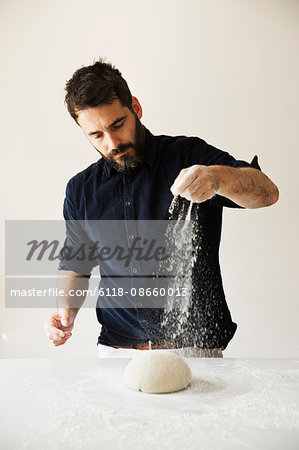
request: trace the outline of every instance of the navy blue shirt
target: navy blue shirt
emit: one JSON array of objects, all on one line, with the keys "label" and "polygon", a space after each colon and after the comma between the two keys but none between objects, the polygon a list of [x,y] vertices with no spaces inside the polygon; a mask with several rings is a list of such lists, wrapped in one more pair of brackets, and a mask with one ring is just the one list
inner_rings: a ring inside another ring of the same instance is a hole
[{"label": "navy blue shirt", "polygon": [[[145,127],[145,158],[143,163],[132,171],[129,175],[118,172],[106,161],[102,158],[72,178],[67,185],[64,206],[64,218],[68,221],[115,220],[129,221],[142,220],[169,220],[169,207],[173,197],[170,188],[181,170],[195,164],[206,165],[224,165],[234,167],[252,167],[260,170],[256,155],[250,164],[236,159],[228,153],[214,147],[197,137],[153,135]],[[237,326],[232,320],[224,295],[219,264],[219,248],[221,232],[223,206],[240,207],[228,199],[217,195],[211,199],[199,204],[194,205],[192,220],[196,220],[200,226],[204,239],[193,272],[193,282],[196,286],[188,322],[189,328],[185,330],[184,345],[205,348],[225,348],[235,333]],[[98,343],[116,346],[134,345],[149,340],[153,342],[164,339],[159,324],[159,311],[152,311],[147,308],[108,308],[103,306],[110,298],[99,297],[96,309],[98,321],[102,326]],[[89,277],[93,267],[97,264],[96,260],[90,263],[90,267],[82,269],[79,261],[62,261],[59,266],[59,270],[71,270]],[[66,244],[74,245],[74,241],[80,241],[68,227]],[[92,243],[94,239],[93,233],[86,229],[87,238]],[[180,197],[181,207],[188,202]],[[106,273],[101,276],[109,278]]]}]

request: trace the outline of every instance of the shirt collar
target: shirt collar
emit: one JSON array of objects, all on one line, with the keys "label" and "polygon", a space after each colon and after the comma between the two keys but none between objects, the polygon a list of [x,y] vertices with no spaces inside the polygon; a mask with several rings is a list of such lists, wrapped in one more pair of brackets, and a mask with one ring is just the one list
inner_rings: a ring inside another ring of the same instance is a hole
[{"label": "shirt collar", "polygon": [[[155,139],[151,132],[144,126],[143,126],[145,133],[145,140],[144,159],[144,163],[142,164],[147,164],[151,167],[153,166],[156,155],[157,149],[157,144]],[[118,173],[117,170],[112,167],[111,164],[102,158],[99,160],[103,162],[104,172],[107,177],[109,177],[114,173]]]}]

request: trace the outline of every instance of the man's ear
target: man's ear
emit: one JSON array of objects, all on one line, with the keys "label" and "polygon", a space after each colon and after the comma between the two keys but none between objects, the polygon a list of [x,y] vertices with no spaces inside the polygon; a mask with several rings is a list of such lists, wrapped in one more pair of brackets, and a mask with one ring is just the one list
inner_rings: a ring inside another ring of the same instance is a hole
[{"label": "man's ear", "polygon": [[143,112],[142,108],[137,98],[133,96],[132,97],[132,105],[133,109],[135,112],[138,118],[141,119]]}]

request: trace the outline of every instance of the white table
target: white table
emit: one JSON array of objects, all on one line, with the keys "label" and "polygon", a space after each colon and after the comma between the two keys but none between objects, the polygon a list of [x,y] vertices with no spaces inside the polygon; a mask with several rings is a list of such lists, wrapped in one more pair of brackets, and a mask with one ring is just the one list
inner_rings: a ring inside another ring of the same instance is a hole
[{"label": "white table", "polygon": [[28,449],[32,450],[81,449],[115,450],[156,449],[230,449],[263,449],[280,450],[299,449],[299,360],[229,359],[187,359],[193,374],[192,384],[186,390],[170,394],[147,394],[131,390],[123,385],[122,377],[128,359],[106,359],[24,360],[0,360],[0,450]]}]

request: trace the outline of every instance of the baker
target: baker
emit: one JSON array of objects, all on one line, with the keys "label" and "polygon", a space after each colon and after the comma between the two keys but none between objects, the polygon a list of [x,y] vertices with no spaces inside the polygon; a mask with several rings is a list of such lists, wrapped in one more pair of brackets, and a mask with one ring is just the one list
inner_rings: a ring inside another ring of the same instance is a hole
[{"label": "baker", "polygon": [[[112,307],[108,295],[99,297],[96,310],[101,329],[98,344],[100,357],[131,355],[139,350],[192,348],[193,354],[188,356],[221,356],[238,327],[232,320],[226,301],[222,285],[218,254],[220,241],[223,207],[258,208],[269,206],[277,202],[279,194],[276,185],[261,171],[256,155],[250,163],[236,159],[227,152],[210,145],[198,137],[176,136],[155,136],[141,123],[142,107],[137,98],[132,95],[128,86],[118,69],[100,59],[92,65],[78,69],[66,85],[66,104],[70,114],[83,131],[90,143],[101,156],[99,160],[73,177],[67,184],[64,205],[64,217],[67,222],[66,246],[82,245],[80,233],[70,225],[87,221],[113,220],[128,224],[132,221],[169,220],[169,207],[174,197],[178,199],[179,210],[192,201],[195,206],[194,219],[199,221],[205,247],[197,256],[198,264],[194,266],[193,283],[196,284],[184,339],[178,340],[166,339],[159,321],[159,314],[149,308],[141,307],[143,302],[132,299],[133,304],[121,303]],[[67,295],[57,298],[57,311],[47,318],[44,325],[46,333],[55,346],[63,345],[71,336],[77,314],[84,301],[84,294],[75,299]],[[87,290],[91,271],[98,263],[96,257],[82,265],[78,259],[61,259],[57,284],[65,293]],[[101,275],[103,279],[110,280],[116,286],[122,286],[123,278],[112,278],[108,272]],[[140,275],[139,269],[129,264],[127,278]],[[94,245],[93,236],[85,229],[83,240]],[[110,267],[113,273],[117,275],[117,267]],[[127,240],[135,238],[131,232]],[[207,275],[201,273],[203,266]]]}]

